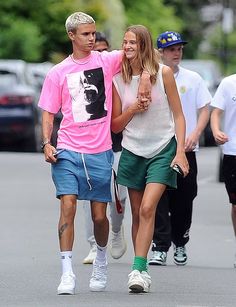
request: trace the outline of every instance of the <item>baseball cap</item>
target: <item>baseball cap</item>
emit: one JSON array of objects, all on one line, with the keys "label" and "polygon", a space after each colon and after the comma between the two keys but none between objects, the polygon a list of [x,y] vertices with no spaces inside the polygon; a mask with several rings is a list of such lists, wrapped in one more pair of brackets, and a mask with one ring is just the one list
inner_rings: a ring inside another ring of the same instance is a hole
[{"label": "baseball cap", "polygon": [[183,40],[181,36],[178,32],[168,31],[165,32],[160,34],[157,39],[157,47],[160,48],[164,48],[168,47],[172,45],[179,44],[187,44],[187,41]]}]

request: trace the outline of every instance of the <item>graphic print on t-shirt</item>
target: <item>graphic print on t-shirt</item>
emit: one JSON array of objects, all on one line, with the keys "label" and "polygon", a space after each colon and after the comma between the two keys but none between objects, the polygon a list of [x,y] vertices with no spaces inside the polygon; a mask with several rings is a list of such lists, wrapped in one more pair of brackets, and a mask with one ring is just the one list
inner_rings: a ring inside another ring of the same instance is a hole
[{"label": "graphic print on t-shirt", "polygon": [[72,110],[73,117],[75,122],[84,122],[89,120],[98,119],[107,116],[107,111],[105,103],[106,98],[105,94],[104,77],[103,72],[101,67],[96,69],[88,70],[80,72],[72,73],[67,75],[67,82],[70,95],[71,96]]}]

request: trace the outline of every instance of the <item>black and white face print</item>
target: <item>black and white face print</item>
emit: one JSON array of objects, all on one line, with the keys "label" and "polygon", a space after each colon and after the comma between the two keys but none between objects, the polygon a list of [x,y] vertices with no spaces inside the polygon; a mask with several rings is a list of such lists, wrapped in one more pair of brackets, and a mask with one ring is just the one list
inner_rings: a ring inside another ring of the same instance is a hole
[{"label": "black and white face print", "polygon": [[86,70],[86,71],[69,74],[67,76],[67,81],[70,95],[72,99],[72,111],[73,117],[75,122],[83,122],[104,117],[107,115],[107,111],[105,103],[106,99],[105,92],[104,77],[103,73],[102,68],[96,68],[98,69]]}]

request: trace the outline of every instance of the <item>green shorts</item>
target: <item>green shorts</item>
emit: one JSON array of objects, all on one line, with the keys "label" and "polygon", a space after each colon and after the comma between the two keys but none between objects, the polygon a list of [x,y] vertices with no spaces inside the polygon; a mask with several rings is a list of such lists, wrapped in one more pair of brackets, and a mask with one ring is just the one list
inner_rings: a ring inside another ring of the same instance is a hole
[{"label": "green shorts", "polygon": [[131,188],[138,190],[143,190],[147,183],[160,183],[173,188],[177,188],[177,175],[170,166],[171,163],[176,154],[176,140],[174,136],[166,147],[159,153],[155,156],[151,158],[146,158],[138,156],[127,150],[123,148],[120,159],[117,176],[117,182],[122,185]]}]

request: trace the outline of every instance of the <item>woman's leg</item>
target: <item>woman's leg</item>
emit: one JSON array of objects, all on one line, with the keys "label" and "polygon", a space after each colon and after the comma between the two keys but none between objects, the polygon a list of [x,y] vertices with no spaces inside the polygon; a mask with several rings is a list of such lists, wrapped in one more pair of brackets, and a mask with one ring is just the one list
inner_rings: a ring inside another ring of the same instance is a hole
[{"label": "woman's leg", "polygon": [[129,188],[128,191],[130,200],[132,216],[132,231],[131,229],[132,235],[132,239],[133,243],[134,251],[136,250],[135,246],[136,238],[139,226],[139,213],[142,200],[144,192]]},{"label": "woman's leg", "polygon": [[137,256],[146,258],[149,250],[153,235],[154,229],[155,214],[157,205],[166,187],[165,185],[157,183],[148,183],[145,189],[142,200],[139,212],[139,225],[136,238],[135,245],[135,255]]}]

